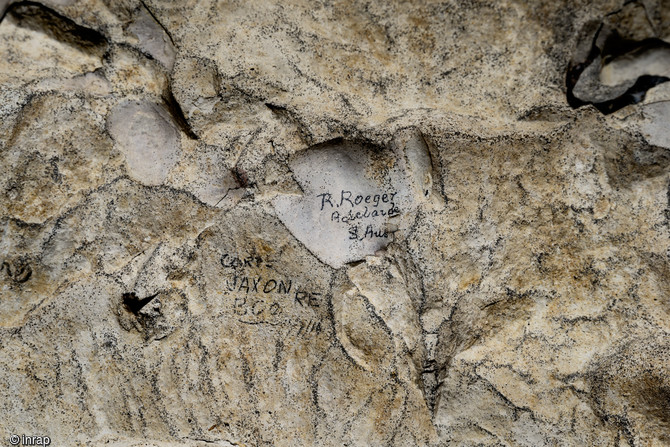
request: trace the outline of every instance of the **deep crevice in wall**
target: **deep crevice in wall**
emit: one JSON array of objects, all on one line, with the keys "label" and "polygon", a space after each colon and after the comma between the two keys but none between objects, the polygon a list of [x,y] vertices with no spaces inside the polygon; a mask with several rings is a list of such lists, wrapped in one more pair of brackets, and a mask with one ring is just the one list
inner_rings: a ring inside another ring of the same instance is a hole
[{"label": "deep crevice in wall", "polygon": [[651,23],[647,30],[644,25],[647,20],[643,6],[632,1],[623,8],[610,14],[599,23],[590,23],[585,26],[575,56],[568,66],[566,75],[567,101],[571,107],[576,108],[591,104],[604,114],[610,114],[627,106],[643,101],[648,90],[670,80],[670,44],[655,35]]},{"label": "deep crevice in wall", "polygon": [[0,19],[0,22],[10,16],[19,26],[42,32],[54,39],[89,53],[103,55],[108,42],[104,35],[97,31],[80,25],[50,8],[37,2],[25,1],[11,4]]}]

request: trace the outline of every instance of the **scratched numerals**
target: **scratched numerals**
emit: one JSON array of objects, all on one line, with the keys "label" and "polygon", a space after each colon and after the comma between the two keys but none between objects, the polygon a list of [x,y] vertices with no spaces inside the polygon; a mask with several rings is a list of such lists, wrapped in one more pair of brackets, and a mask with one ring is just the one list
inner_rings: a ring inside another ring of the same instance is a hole
[{"label": "scratched numerals", "polygon": [[389,231],[383,226],[378,224],[379,218],[390,218],[400,215],[400,210],[393,201],[398,192],[392,191],[381,193],[363,194],[341,189],[336,195],[328,192],[317,195],[321,212],[330,212],[330,221],[347,226],[349,239],[362,241],[367,238],[389,238]]},{"label": "scratched numerals", "polygon": [[309,334],[318,334],[322,332],[322,325],[320,320],[300,320],[302,321],[295,322],[291,325],[289,330],[289,334],[293,334],[297,336],[306,336]]}]

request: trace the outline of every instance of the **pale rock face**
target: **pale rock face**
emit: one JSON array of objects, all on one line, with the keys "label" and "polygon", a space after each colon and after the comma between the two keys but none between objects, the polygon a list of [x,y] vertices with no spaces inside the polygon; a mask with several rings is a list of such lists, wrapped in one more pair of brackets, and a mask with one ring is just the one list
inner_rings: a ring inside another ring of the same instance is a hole
[{"label": "pale rock face", "polygon": [[163,183],[169,172],[178,161],[179,150],[179,136],[166,111],[156,104],[133,101],[121,104],[111,111],[108,125],[109,131],[116,142],[118,149],[125,157],[130,177],[147,185],[159,185]]},{"label": "pale rock face", "polygon": [[169,72],[172,68],[175,61],[175,50],[171,42],[169,37],[166,33],[150,14],[146,8],[139,8],[135,18],[128,27],[128,31],[137,38],[139,48],[150,55],[164,65]]},{"label": "pale rock face", "polygon": [[406,231],[419,203],[429,197],[432,191],[432,168],[427,148],[420,135],[401,136],[395,142],[395,151],[372,147],[341,143],[327,143],[296,155],[288,164],[304,193],[300,196],[278,196],[273,202],[278,215],[287,228],[322,261],[336,268],[342,267],[346,263],[357,261],[384,249],[397,231]]},{"label": "pale rock face", "polygon": [[670,101],[661,101],[648,104],[643,108],[644,119],[641,127],[646,139],[652,144],[670,149],[670,126],[667,125],[670,120]]},{"label": "pale rock face", "polygon": [[397,189],[389,180],[389,174],[384,172],[384,166],[373,166],[374,149],[347,145],[335,145],[328,147],[318,148],[301,154],[290,163],[290,168],[305,193],[302,197],[281,196],[275,199],[274,204],[279,216],[292,233],[325,262],[337,268],[348,262],[358,260],[368,254],[373,254],[386,246],[391,237],[388,227],[389,221],[401,213],[396,197]]},{"label": "pale rock face", "polygon": [[0,1],[0,296],[0,435],[3,445],[18,436],[47,436],[52,446],[568,446],[657,447],[670,445],[670,243],[668,202],[670,179],[669,85],[670,5],[664,1],[411,2],[70,0]]}]

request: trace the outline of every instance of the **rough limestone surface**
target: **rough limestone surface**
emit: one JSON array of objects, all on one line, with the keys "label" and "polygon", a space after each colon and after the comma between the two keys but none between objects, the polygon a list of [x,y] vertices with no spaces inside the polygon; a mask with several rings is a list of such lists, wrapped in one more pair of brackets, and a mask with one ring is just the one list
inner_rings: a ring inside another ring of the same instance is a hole
[{"label": "rough limestone surface", "polygon": [[670,445],[670,82],[670,2],[666,0],[504,0],[500,1],[262,0],[0,0],[0,445],[109,446],[569,446],[658,447]]}]

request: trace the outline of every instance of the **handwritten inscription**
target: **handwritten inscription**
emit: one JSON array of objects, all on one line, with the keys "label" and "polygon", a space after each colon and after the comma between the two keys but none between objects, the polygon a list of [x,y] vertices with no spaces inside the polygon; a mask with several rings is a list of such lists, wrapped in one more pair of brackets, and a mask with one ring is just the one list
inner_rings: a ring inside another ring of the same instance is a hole
[{"label": "handwritten inscription", "polygon": [[289,334],[293,332],[297,336],[306,336],[312,333],[318,334],[322,332],[322,326],[320,320],[302,320],[293,324],[292,324],[289,330]]},{"label": "handwritten inscription", "polygon": [[400,211],[393,200],[398,192],[391,191],[386,193],[372,194],[361,194],[346,190],[340,190],[338,194],[327,192],[317,195],[321,212],[330,212],[330,221],[348,225],[349,239],[362,241],[367,238],[386,238],[390,235],[385,228],[378,228],[372,223],[361,224],[366,220],[382,217],[390,218],[399,215]]},{"label": "handwritten inscription", "polygon": [[263,264],[263,260],[260,256],[254,255],[242,257],[242,258],[232,255],[226,253],[221,257],[220,261],[222,266],[226,268],[253,267],[259,267]]},{"label": "handwritten inscription", "polygon": [[[292,280],[284,280],[271,278],[267,279],[260,277],[239,277],[235,276],[230,280],[226,280],[228,292],[237,292],[234,304],[234,312],[240,316],[247,314],[257,316],[267,314],[274,316],[281,314],[283,310],[279,300],[282,296],[291,298],[293,304],[303,307],[320,307],[319,300],[321,293],[317,292],[294,289]],[[266,301],[264,295],[270,295],[271,301]],[[248,296],[257,294],[256,298]]]},{"label": "handwritten inscription", "polygon": [[240,256],[228,254],[223,254],[220,260],[221,265],[226,269],[231,269],[234,273],[224,279],[225,284],[224,291],[232,297],[231,304],[233,313],[240,322],[247,324],[261,324],[278,325],[283,321],[289,324],[289,328],[297,328],[295,335],[305,336],[310,333],[321,333],[321,324],[314,312],[308,313],[312,316],[309,320],[295,319],[295,310],[310,310],[315,311],[321,307],[323,298],[321,293],[299,285],[292,279],[273,276],[252,275],[246,274],[245,269],[255,270],[262,267],[272,267],[269,263],[260,256]]}]

